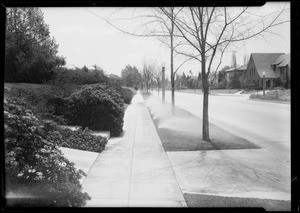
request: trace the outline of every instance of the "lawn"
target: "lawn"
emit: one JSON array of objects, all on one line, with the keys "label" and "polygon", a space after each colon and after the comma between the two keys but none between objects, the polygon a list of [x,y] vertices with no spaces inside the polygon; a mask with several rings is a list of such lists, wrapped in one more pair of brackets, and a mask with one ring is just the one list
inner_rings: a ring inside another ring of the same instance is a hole
[{"label": "lawn", "polygon": [[[216,94],[233,94],[239,91],[238,89],[213,89],[209,91],[211,92],[209,93]],[[176,92],[178,92],[193,93],[202,94],[202,89],[183,89],[181,90],[176,90]]]},{"label": "lawn", "polygon": [[266,199],[250,198],[229,197],[217,196],[213,195],[195,194],[184,194],[184,197],[187,203],[188,208],[189,207],[193,207],[214,208],[219,208],[232,207],[241,208],[260,207],[266,210],[267,211],[290,211],[291,209],[291,201],[277,200]]},{"label": "lawn", "polygon": [[171,109],[171,105],[169,104],[162,105],[157,103],[157,100],[152,97],[147,99],[147,103],[149,111],[155,125],[156,129],[164,147],[165,151],[185,151],[208,150],[216,150],[239,149],[258,149],[260,148],[253,143],[243,138],[237,136],[213,124],[209,123],[210,132],[210,136],[211,142],[207,142],[202,139],[202,119],[180,108],[175,107],[174,114],[176,115],[172,115]]},{"label": "lawn", "polygon": [[289,88],[288,90],[271,90],[265,93],[265,98],[262,93],[263,92],[255,93],[252,94],[248,97],[251,99],[270,100],[277,101],[290,102],[291,97],[291,93]]}]

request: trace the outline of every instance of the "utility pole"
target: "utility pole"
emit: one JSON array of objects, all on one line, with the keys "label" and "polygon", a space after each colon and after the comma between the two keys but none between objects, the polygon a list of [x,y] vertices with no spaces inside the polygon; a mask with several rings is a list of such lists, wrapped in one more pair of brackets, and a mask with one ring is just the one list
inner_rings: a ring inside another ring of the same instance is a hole
[{"label": "utility pole", "polygon": [[162,102],[165,103],[165,67],[162,67]]}]

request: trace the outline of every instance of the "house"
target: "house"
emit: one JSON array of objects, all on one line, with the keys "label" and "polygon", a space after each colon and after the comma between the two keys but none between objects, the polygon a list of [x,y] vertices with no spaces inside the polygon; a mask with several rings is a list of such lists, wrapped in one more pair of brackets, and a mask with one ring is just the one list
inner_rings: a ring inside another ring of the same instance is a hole
[{"label": "house", "polygon": [[[236,87],[239,87],[237,88],[244,87],[245,83],[243,81],[245,74],[246,74],[247,66],[248,65],[244,65],[240,66],[240,65],[236,67],[238,68],[231,68],[226,70],[225,73],[227,81],[228,82],[232,80],[230,80],[235,74],[238,80],[239,82],[240,80],[240,85]],[[243,77],[243,78],[241,78],[239,77]]]},{"label": "house", "polygon": [[252,53],[249,60],[245,76],[247,80],[247,85],[253,85],[256,87],[263,88],[263,76],[266,81],[266,88],[272,88],[275,86],[283,86],[283,79],[289,86],[290,78],[290,59],[289,54],[279,53]]},{"label": "house", "polygon": [[244,65],[240,66],[237,66],[237,68],[232,68],[228,69],[225,71],[227,80],[229,79],[229,76],[231,76],[235,74],[239,76],[240,78],[240,76],[244,76],[246,74],[247,66],[248,65]]},{"label": "house", "polygon": [[290,54],[282,54],[284,55],[280,55],[276,61],[271,65],[276,75],[280,78],[275,80],[277,80],[279,85],[288,88],[290,88],[290,78],[291,80],[290,73]]}]

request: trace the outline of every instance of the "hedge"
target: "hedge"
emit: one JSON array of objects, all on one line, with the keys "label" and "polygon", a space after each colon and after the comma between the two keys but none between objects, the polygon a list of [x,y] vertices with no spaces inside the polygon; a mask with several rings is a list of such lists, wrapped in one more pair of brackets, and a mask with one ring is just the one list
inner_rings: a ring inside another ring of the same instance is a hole
[{"label": "hedge", "polygon": [[58,207],[65,206],[79,207],[85,205],[86,201],[90,199],[89,195],[83,192],[79,180],[84,174],[82,170],[77,171],[72,162],[69,162],[58,148],[57,144],[62,143],[63,137],[57,129],[57,125],[52,122],[46,122],[37,118],[27,106],[26,102],[18,98],[5,95],[4,100],[4,133],[5,155],[6,191],[24,195],[31,195],[38,199],[8,199],[8,205],[14,206],[45,206],[50,207],[54,206]]},{"label": "hedge", "polygon": [[112,136],[118,136],[122,133],[124,112],[124,102],[119,94],[111,87],[104,83],[100,84],[86,85],[66,99],[68,103],[67,110],[65,117],[69,121],[71,125],[82,126],[83,129],[87,127],[92,130],[101,131],[110,131]]},{"label": "hedge", "polygon": [[124,103],[129,104],[130,104],[132,99],[134,95],[133,91],[131,89],[119,87],[119,88],[115,90],[120,94],[122,99],[123,99]]},{"label": "hedge", "polygon": [[62,116],[62,113],[58,113],[65,109],[63,104],[61,104],[63,101],[63,97],[62,99],[50,85],[44,85],[39,88],[21,87],[16,87],[14,86],[6,93],[10,96],[24,99],[28,105],[27,104],[27,108],[32,110],[35,115],[39,118],[44,119],[54,120],[56,122],[60,124],[65,124],[65,121]]},{"label": "hedge", "polygon": [[61,133],[64,140],[59,143],[59,145],[64,147],[83,150],[87,151],[96,152],[102,152],[105,148],[105,146],[108,142],[106,137],[92,135],[93,131],[92,131],[87,128],[83,130],[81,128],[77,129],[79,130],[73,131],[67,128],[63,128],[65,129],[61,129]]}]

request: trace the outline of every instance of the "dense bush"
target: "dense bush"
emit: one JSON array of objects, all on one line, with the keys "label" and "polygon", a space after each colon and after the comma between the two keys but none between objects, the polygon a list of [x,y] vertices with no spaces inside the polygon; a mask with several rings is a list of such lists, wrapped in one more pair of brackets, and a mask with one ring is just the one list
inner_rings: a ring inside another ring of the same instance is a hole
[{"label": "dense bush", "polygon": [[57,99],[60,99],[56,93],[54,93],[52,88],[48,85],[43,85],[38,88],[22,87],[12,87],[9,92],[9,95],[13,97],[21,98],[25,100],[29,109],[32,110],[35,115],[36,116],[43,119],[47,119],[55,121],[61,124],[65,124],[65,121],[61,115],[61,113],[53,113],[57,111],[62,111],[64,106],[59,103],[58,103]]},{"label": "dense bush", "polygon": [[79,130],[73,131],[67,128],[66,128],[61,131],[62,137],[65,139],[62,141],[60,141],[59,145],[64,147],[83,150],[88,151],[97,152],[101,153],[100,152],[105,149],[105,145],[107,144],[107,138],[100,136],[98,136],[92,135],[92,131],[87,128],[83,130],[80,128]]},{"label": "dense bush", "polygon": [[233,74],[229,75],[229,80],[227,84],[227,88],[233,89],[237,89],[241,88],[241,83],[239,79],[241,77],[237,74],[235,73],[232,75]]},{"label": "dense bush", "polygon": [[92,130],[110,131],[112,136],[117,136],[121,134],[123,125],[124,109],[124,102],[119,94],[111,87],[105,84],[95,84],[93,85],[88,85],[84,86],[79,90],[71,95],[67,100],[68,102],[67,112],[65,116],[70,123],[70,124],[82,126],[84,128],[88,127]]},{"label": "dense bush", "polygon": [[133,91],[131,89],[127,88],[120,87],[115,90],[120,94],[120,95],[124,102],[124,103],[129,104],[130,104],[132,99],[134,95]]},{"label": "dense bush", "polygon": [[254,93],[249,96],[250,99],[263,99],[268,100],[285,101],[290,101],[290,91],[288,90],[284,91],[276,90],[278,91],[274,91],[266,93],[264,97],[263,95],[258,93]]},{"label": "dense bush", "polygon": [[53,78],[49,83],[57,86],[60,85],[68,85],[66,86],[73,85],[81,85],[90,84],[103,83],[107,83],[109,82],[109,78],[105,75],[103,70],[99,69],[95,70],[91,70],[85,71],[82,69],[71,69],[61,68],[56,70],[55,75]]},{"label": "dense bush", "polygon": [[32,112],[28,109],[24,100],[6,95],[4,99],[4,115],[5,161],[6,183],[7,193],[14,193],[23,196],[28,195],[39,199],[8,199],[8,205],[17,206],[36,206],[40,205],[49,207],[54,206],[72,206],[76,207],[83,206],[86,202],[90,198],[87,193],[83,193],[79,180],[84,174],[82,170],[77,171],[72,163],[66,159],[58,148],[57,144],[62,143],[63,138],[61,134],[57,129],[57,125],[52,122],[47,122],[37,119]]}]

